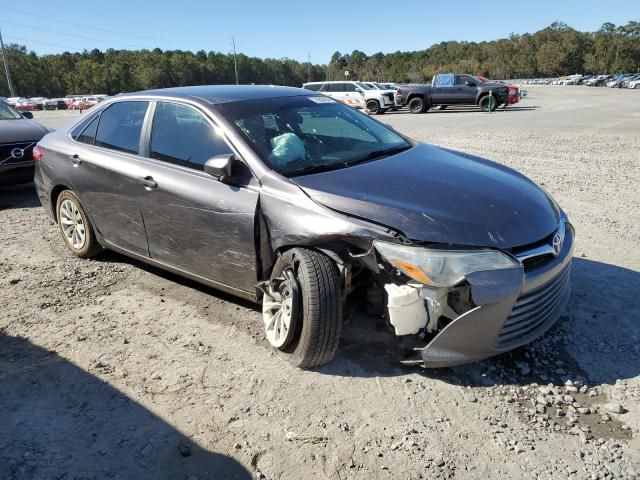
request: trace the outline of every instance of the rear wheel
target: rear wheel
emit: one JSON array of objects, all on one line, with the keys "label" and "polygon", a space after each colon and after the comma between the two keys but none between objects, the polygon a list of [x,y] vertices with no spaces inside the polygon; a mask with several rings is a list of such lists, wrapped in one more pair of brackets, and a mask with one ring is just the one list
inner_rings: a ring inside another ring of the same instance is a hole
[{"label": "rear wheel", "polygon": [[92,226],[77,196],[69,190],[64,190],[58,197],[56,205],[56,212],[59,228],[66,245],[76,256],[83,258],[90,258],[96,255],[102,249],[98,243]]},{"label": "rear wheel", "polygon": [[420,113],[424,113],[427,109],[426,110],[426,105],[423,99],[418,97],[417,97],[410,100],[408,106],[410,112],[416,114]]},{"label": "rear wheel", "polygon": [[312,368],[326,363],[332,360],[337,350],[342,324],[342,298],[338,271],[335,264],[327,256],[312,250],[298,248],[287,251],[279,257],[273,270],[269,287],[263,297],[263,318],[267,340],[284,355],[290,363],[299,368]]}]

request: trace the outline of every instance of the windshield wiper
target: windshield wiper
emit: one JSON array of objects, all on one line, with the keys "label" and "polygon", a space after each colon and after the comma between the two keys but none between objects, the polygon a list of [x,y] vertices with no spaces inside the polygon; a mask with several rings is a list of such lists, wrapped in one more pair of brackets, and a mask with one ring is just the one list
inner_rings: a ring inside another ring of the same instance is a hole
[{"label": "windshield wiper", "polygon": [[353,165],[371,160],[389,156],[405,151],[413,147],[410,145],[404,145],[385,149],[375,150],[368,153],[364,156],[344,162],[345,165]]},{"label": "windshield wiper", "polygon": [[286,174],[291,176],[312,173],[316,173],[328,171],[338,169],[343,167],[348,164],[345,162],[334,162],[330,163],[325,163],[310,165],[296,169],[286,172]]}]

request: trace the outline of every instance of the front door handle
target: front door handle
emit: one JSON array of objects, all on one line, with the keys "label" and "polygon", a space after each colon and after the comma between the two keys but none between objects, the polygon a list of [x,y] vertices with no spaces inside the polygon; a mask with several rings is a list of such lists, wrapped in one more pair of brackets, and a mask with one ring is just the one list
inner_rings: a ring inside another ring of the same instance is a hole
[{"label": "front door handle", "polygon": [[144,186],[148,189],[153,189],[158,187],[157,182],[155,182],[151,176],[148,176],[144,177],[140,177],[137,179],[138,183],[139,183]]},{"label": "front door handle", "polygon": [[74,154],[69,157],[74,166],[78,166],[82,164],[82,161],[77,154]]}]

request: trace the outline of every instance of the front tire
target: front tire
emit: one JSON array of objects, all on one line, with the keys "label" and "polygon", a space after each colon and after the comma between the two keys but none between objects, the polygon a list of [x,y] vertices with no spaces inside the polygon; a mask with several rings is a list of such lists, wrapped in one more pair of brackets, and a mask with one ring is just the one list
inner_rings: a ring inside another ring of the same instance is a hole
[{"label": "front tire", "polygon": [[61,234],[66,245],[73,254],[81,258],[90,258],[96,255],[102,249],[98,243],[92,226],[77,196],[71,190],[65,190],[58,197],[56,204],[56,216]]},{"label": "front tire", "polygon": [[417,97],[410,100],[408,106],[411,113],[415,114],[424,113],[427,109],[426,110],[426,105],[423,99],[421,98]]},{"label": "front tire", "polygon": [[[268,339],[292,365],[304,369],[316,367],[327,363],[333,359],[337,350],[342,326],[342,297],[338,270],[333,261],[326,256],[313,250],[295,248],[284,253],[277,260],[271,276],[271,285],[278,285],[272,295],[265,293],[263,299],[263,318]],[[278,319],[278,311],[282,312]]]},{"label": "front tire", "polygon": [[379,102],[375,100],[371,100],[367,101],[366,106],[367,110],[372,114],[376,115],[381,113],[381,110]]},{"label": "front tire", "polygon": [[479,106],[481,111],[484,112],[492,112],[496,110],[497,106],[497,99],[494,97],[490,95],[486,95],[480,99]]}]

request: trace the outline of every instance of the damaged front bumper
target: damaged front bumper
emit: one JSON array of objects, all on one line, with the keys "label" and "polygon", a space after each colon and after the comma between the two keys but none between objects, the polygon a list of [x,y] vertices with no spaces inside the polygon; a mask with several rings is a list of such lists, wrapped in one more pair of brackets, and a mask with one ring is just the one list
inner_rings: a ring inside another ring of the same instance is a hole
[{"label": "damaged front bumper", "polygon": [[[446,306],[445,314],[453,319],[435,334],[424,347],[414,349],[415,356],[402,362],[421,364],[431,368],[452,366],[484,359],[524,345],[541,335],[557,321],[567,302],[570,294],[570,270],[573,253],[574,229],[567,223],[562,247],[557,256],[549,254],[535,258],[523,255],[522,267],[473,273],[466,277],[473,302],[471,309],[453,318],[450,307]],[[420,295],[426,307],[428,322],[425,330],[431,330],[433,319],[428,316],[434,305],[441,306],[447,297],[425,298],[424,290]]]}]

